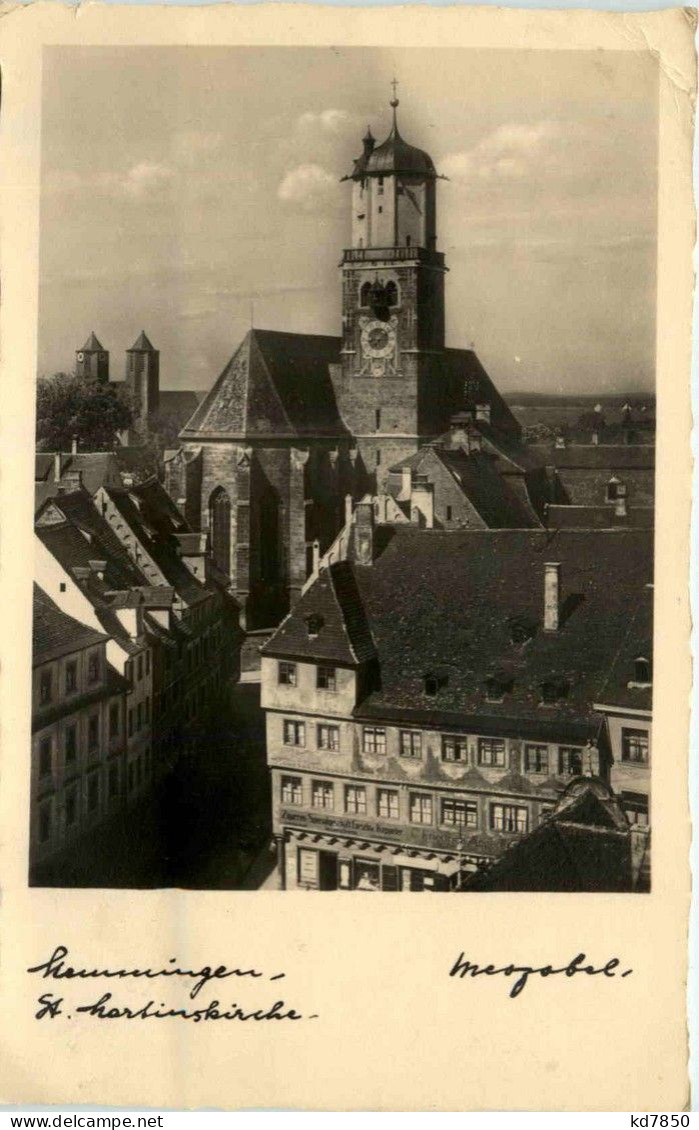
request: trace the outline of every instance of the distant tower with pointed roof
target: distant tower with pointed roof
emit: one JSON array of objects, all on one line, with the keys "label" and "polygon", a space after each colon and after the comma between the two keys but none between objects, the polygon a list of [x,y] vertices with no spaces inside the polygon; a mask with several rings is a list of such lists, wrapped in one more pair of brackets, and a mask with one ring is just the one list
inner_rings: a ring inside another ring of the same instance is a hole
[{"label": "distant tower with pointed roof", "polygon": [[97,380],[105,383],[109,382],[109,353],[105,350],[93,331],[83,346],[76,351],[76,361],[75,370],[77,376],[86,380]]},{"label": "distant tower with pointed roof", "polygon": [[139,415],[132,429],[136,435],[145,436],[148,430],[149,416],[158,411],[159,401],[159,352],[152,344],[143,329],[132,347],[126,351],[126,366],[125,377],[126,385],[132,397],[134,406]]}]

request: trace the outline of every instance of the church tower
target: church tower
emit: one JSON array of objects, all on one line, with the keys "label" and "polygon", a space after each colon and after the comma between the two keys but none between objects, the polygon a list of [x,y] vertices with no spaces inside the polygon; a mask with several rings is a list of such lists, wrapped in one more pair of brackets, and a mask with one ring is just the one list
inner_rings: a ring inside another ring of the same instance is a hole
[{"label": "church tower", "polygon": [[392,130],[386,140],[377,146],[369,129],[363,140],[363,151],[346,180],[352,180],[351,247],[344,251],[342,263],[342,304],[343,324],[338,402],[344,423],[355,436],[369,484],[381,486],[390,465],[410,454],[444,427],[441,382],[444,353],[444,255],[437,250],[436,201],[437,172],[429,155],[407,143],[399,133],[394,81]]},{"label": "church tower", "polygon": [[126,353],[126,367],[125,380],[132,397],[138,416],[133,429],[135,434],[143,436],[148,432],[148,416],[157,411],[159,404],[159,351],[154,348],[144,331],[141,332],[135,343]]},{"label": "church tower", "polygon": [[76,351],[76,363],[75,370],[77,376],[86,380],[95,380],[106,383],[109,379],[109,353],[103,347],[93,331],[81,349]]}]

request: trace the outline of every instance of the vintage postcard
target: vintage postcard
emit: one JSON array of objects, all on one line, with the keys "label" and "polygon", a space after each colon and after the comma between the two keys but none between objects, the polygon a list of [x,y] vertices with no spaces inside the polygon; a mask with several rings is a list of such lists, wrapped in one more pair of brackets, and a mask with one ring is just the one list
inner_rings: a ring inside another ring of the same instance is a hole
[{"label": "vintage postcard", "polygon": [[693,13],[679,9],[642,15],[473,9],[335,10],[299,7],[166,9],[36,6],[8,10],[0,30],[2,81],[2,586],[8,615],[2,666],[2,1101],[218,1108],[678,1110],[688,1103],[685,995],[690,833],[688,812],[690,411],[693,215],[691,170],[696,80]]}]

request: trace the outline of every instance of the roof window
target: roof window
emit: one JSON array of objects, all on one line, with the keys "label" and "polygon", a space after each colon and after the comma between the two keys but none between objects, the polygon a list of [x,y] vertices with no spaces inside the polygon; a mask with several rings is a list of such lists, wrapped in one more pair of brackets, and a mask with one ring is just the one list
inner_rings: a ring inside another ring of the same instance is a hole
[{"label": "roof window", "polygon": [[568,684],[565,680],[552,678],[541,683],[541,705],[550,705],[555,703],[566,697],[568,692]]},{"label": "roof window", "polygon": [[304,619],[307,627],[308,637],[312,639],[317,637],[324,624],[324,617],[317,613],[311,613]]},{"label": "roof window", "polygon": [[652,665],[650,660],[644,656],[637,656],[634,661],[634,670],[633,679],[629,681],[628,686],[630,689],[635,688],[649,688],[652,684]]},{"label": "roof window", "polygon": [[445,672],[435,671],[428,671],[424,676],[424,693],[428,696],[433,697],[437,695],[440,689],[448,685],[448,676]]}]

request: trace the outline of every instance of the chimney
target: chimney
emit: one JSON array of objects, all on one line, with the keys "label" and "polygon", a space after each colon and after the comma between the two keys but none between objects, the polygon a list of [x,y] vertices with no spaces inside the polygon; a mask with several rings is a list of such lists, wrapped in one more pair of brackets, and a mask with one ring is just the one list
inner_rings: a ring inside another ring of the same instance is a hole
[{"label": "chimney", "polygon": [[352,502],[353,502],[351,494],[345,494],[345,516],[344,520],[346,526],[350,523],[352,518],[353,508]]},{"label": "chimney", "polygon": [[475,415],[476,420],[490,424],[491,420],[491,405],[488,403],[481,403],[476,404]]},{"label": "chimney", "polygon": [[560,578],[561,564],[556,562],[546,562],[545,566],[544,587],[544,630],[548,632],[558,631],[560,618]]},{"label": "chimney", "polygon": [[564,449],[566,446],[565,436],[562,434],[557,434],[555,438],[555,448],[560,449]]},{"label": "chimney", "polygon": [[317,573],[319,569],[320,555],[320,549],[319,542],[317,539],[312,542],[312,570],[313,574]]},{"label": "chimney", "polygon": [[59,482],[61,478],[61,453],[54,453],[54,482]]},{"label": "chimney", "polygon": [[428,482],[427,475],[414,475],[411,494],[411,512],[417,508],[423,520],[419,523],[425,528],[432,529],[434,525],[434,489],[432,484]]},{"label": "chimney", "polygon": [[374,546],[374,514],[373,501],[362,501],[358,502],[355,509],[354,547],[354,560],[357,564],[369,566],[373,564]]},{"label": "chimney", "polygon": [[78,454],[78,437],[75,433],[72,437],[71,454],[74,456]]},{"label": "chimney", "polygon": [[461,448],[468,449],[467,429],[468,425],[472,420],[472,413],[468,412],[460,412],[450,418],[450,448],[455,449]]},{"label": "chimney", "polygon": [[401,469],[401,487],[398,496],[398,501],[407,501],[411,498],[412,480],[412,472],[410,467],[403,466]]},{"label": "chimney", "polygon": [[627,512],[626,497],[618,497],[615,502],[614,511],[615,517],[624,518],[627,516]]}]

